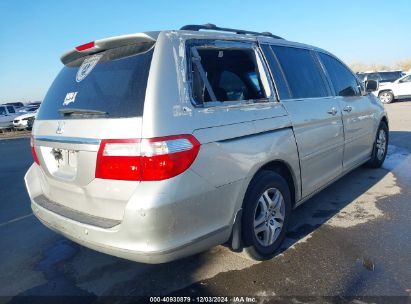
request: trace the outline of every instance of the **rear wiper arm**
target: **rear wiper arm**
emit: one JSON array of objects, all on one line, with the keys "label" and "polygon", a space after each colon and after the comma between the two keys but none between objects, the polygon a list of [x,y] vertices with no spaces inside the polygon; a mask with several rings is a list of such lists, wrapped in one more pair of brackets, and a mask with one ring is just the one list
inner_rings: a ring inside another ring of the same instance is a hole
[{"label": "rear wiper arm", "polygon": [[94,115],[107,116],[108,114],[108,112],[101,111],[97,110],[84,109],[78,108],[61,108],[57,111],[64,116],[79,115]]}]

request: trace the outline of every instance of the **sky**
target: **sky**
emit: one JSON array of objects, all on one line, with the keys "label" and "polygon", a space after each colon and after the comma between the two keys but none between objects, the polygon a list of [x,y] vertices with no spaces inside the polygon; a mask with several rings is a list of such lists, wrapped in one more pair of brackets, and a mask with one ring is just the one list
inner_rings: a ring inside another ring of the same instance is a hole
[{"label": "sky", "polygon": [[407,58],[411,58],[411,42],[408,21],[411,14],[411,0],[394,0],[388,1],[366,0],[356,1],[352,0],[332,1],[313,0],[261,1],[201,0],[164,0],[139,1],[135,0],[61,0],[57,1],[35,0],[0,0],[0,103],[18,101],[24,102],[42,100],[56,75],[62,67],[60,60],[61,54],[78,45],[101,38],[150,30],[179,29],[182,25],[212,23],[225,27],[239,28],[255,31],[269,31],[290,40],[314,45],[330,51],[347,63],[384,64],[390,65]]}]

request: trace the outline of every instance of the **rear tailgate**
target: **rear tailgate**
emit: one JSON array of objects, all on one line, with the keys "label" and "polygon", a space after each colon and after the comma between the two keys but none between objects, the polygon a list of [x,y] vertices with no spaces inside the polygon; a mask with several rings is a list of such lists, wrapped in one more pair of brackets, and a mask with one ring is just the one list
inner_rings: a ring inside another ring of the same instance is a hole
[{"label": "rear tailgate", "polygon": [[[139,182],[118,180],[96,179],[95,176],[97,155],[101,138],[118,138],[119,134],[127,138],[140,138],[142,118],[134,118],[99,120],[90,120],[36,121],[34,133],[34,143],[35,149],[39,160],[40,180],[42,190],[45,196],[50,200],[64,206],[81,212],[100,217],[111,219],[121,220],[125,205]],[[58,135],[50,131],[61,127],[63,121],[64,134]]]},{"label": "rear tailgate", "polygon": [[[125,205],[139,182],[135,181],[99,179],[95,177],[98,150],[102,139],[141,139],[142,117],[147,83],[154,46],[154,41],[140,38],[132,43],[128,39],[125,45],[123,37],[117,45],[109,39],[98,47],[95,43],[93,52],[70,52],[63,56],[65,65],[49,90],[40,108],[33,131],[34,146],[39,162],[39,178],[44,196],[51,201],[70,209],[94,216],[117,220],[121,220]],[[111,49],[100,47],[108,44],[109,40]]]}]

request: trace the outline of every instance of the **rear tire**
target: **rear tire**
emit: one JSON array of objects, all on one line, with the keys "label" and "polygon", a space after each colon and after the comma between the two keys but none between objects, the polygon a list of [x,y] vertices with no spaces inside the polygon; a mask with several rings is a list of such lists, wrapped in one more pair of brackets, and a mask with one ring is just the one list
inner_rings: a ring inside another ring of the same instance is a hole
[{"label": "rear tire", "polygon": [[292,209],[291,202],[291,197],[289,187],[285,179],[280,175],[271,171],[261,171],[254,177],[249,186],[245,196],[243,204],[244,212],[242,218],[242,237],[245,250],[249,256],[256,260],[264,260],[272,258],[284,240]]},{"label": "rear tire", "polygon": [[385,159],[387,154],[388,146],[389,134],[388,127],[385,122],[381,122],[378,129],[375,141],[373,147],[372,156],[370,160],[366,163],[367,166],[371,168],[377,168],[381,167]]},{"label": "rear tire", "polygon": [[392,92],[390,91],[383,91],[379,93],[378,97],[382,103],[387,104],[388,104],[394,101],[394,96]]}]

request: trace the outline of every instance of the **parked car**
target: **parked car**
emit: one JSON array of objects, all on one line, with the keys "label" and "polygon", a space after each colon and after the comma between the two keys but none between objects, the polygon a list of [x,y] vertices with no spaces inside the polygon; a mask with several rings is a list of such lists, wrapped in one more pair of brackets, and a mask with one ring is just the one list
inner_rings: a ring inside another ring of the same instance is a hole
[{"label": "parked car", "polygon": [[6,105],[0,105],[0,129],[7,129],[12,127],[14,118],[18,115],[16,110],[14,106],[4,104]]},{"label": "parked car", "polygon": [[411,74],[408,74],[393,82],[389,83],[380,84],[378,91],[373,92],[381,101],[386,104],[393,102],[395,100],[411,98]]},{"label": "parked car", "polygon": [[381,101],[368,91],[377,89],[377,81],[368,80],[363,88],[351,70],[335,56],[319,48],[285,40],[272,34],[217,27],[213,25],[190,25],[176,31],[147,32],[99,40],[74,48],[61,57],[64,66],[49,90],[38,113],[32,134],[32,149],[34,162],[24,178],[35,216],[45,225],[84,246],[119,257],[146,263],[162,263],[196,253],[226,242],[235,250],[245,249],[253,258],[260,260],[272,257],[284,239],[292,210],[335,180],[362,164],[380,168],[386,156],[388,140],[388,118]]},{"label": "parked car", "polygon": [[371,72],[357,73],[357,76],[361,81],[374,80],[378,81],[380,83],[392,82],[398,79],[404,75],[405,74],[403,71],[399,70],[394,70],[396,71],[387,71]]},{"label": "parked car", "polygon": [[35,118],[37,114],[37,108],[36,110],[28,112],[28,113],[18,116],[13,120],[13,128],[17,130],[24,130],[28,128],[28,120],[33,117]]},{"label": "parked car", "polygon": [[40,106],[41,105],[41,101],[34,101],[32,102],[31,102],[27,105],[30,106]]},{"label": "parked car", "polygon": [[38,110],[39,106],[35,106],[37,105],[33,106],[29,106],[23,107],[18,109],[18,113],[21,115],[27,113],[34,112]]},{"label": "parked car", "polygon": [[24,107],[24,104],[21,102],[10,102],[3,105],[8,105],[13,106],[17,109],[18,108]]}]

